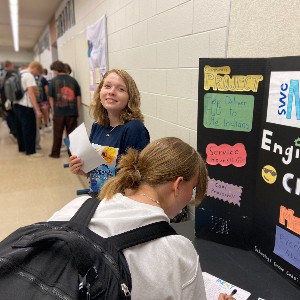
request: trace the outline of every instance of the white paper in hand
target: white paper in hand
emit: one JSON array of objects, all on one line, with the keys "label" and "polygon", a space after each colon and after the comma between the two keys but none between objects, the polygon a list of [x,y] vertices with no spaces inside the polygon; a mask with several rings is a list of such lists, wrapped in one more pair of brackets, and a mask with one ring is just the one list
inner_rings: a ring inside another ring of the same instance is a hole
[{"label": "white paper in hand", "polygon": [[87,133],[86,128],[84,123],[80,124],[73,132],[69,134],[70,146],[70,152],[80,158],[83,163],[82,170],[86,173],[105,163],[104,159],[98,154],[92,146],[89,140]]}]

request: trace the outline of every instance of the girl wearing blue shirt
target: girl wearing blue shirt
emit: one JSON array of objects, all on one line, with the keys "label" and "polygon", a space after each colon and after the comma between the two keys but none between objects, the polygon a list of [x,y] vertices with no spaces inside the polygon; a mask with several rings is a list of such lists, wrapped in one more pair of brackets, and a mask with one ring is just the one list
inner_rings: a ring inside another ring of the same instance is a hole
[{"label": "girl wearing blue shirt", "polygon": [[83,163],[80,158],[74,155],[70,157],[70,169],[72,173],[89,177],[90,181],[90,193],[98,194],[105,181],[116,174],[116,165],[120,156],[126,152],[128,148],[133,148],[140,151],[149,143],[150,139],[149,133],[143,123],[144,118],[140,110],[140,94],[135,82],[131,76],[125,70],[112,69],[105,74],[95,92],[94,100],[91,106],[95,122],[93,123],[90,135],[90,143],[106,162],[101,165],[87,174],[81,170]]}]

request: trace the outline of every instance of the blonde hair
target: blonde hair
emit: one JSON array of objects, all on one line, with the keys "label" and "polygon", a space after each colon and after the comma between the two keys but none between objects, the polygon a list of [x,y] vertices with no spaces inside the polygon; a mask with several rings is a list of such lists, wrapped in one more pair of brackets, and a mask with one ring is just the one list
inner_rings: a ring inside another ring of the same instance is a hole
[{"label": "blonde hair", "polygon": [[131,189],[136,190],[142,182],[154,187],[172,181],[179,177],[183,177],[184,181],[189,181],[198,171],[199,177],[196,194],[195,202],[198,206],[204,197],[207,187],[207,170],[204,162],[200,154],[192,147],[178,138],[174,137],[166,137],[154,141],[146,146],[140,153],[131,148],[127,150],[127,154],[122,155],[117,167],[118,171],[117,175],[106,182],[102,188],[99,195],[100,200],[104,198],[109,199],[116,193],[124,193],[126,189]]},{"label": "blonde hair", "polygon": [[108,75],[112,73],[115,73],[120,76],[123,80],[126,86],[129,97],[128,103],[125,109],[121,112],[120,116],[120,120],[122,124],[123,124],[130,120],[139,120],[143,122],[144,118],[141,112],[140,107],[140,94],[135,82],[133,78],[124,70],[112,69],[104,74],[102,79],[95,92],[93,102],[90,107],[93,111],[93,115],[95,122],[106,127],[110,125],[110,122],[108,116],[107,110],[103,106],[101,102],[100,95],[100,91],[103,86],[105,80]]},{"label": "blonde hair", "polygon": [[40,63],[36,61],[32,61],[29,65],[28,67],[32,69],[36,68],[36,69],[40,75],[43,74],[43,67]]}]

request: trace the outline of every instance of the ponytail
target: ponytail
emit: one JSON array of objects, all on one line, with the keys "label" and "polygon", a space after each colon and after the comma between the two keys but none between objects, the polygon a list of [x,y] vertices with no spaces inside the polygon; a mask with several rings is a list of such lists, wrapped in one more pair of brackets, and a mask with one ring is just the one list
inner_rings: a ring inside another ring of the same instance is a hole
[{"label": "ponytail", "polygon": [[99,194],[99,200],[104,198],[108,199],[112,198],[114,194],[119,193],[124,193],[126,189],[130,189],[134,190],[138,188],[141,180],[141,175],[137,167],[139,156],[139,154],[137,150],[129,148],[126,155],[122,155],[119,162],[117,166],[117,176],[110,178],[104,185],[101,190]]}]

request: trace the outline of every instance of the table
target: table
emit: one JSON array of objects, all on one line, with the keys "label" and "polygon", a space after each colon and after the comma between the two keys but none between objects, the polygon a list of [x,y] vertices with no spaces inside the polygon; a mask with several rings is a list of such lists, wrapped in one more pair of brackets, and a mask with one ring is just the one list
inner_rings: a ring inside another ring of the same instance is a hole
[{"label": "table", "polygon": [[183,235],[192,241],[199,255],[202,271],[207,272],[213,275],[237,286],[251,293],[251,296],[247,299],[252,300],[260,298],[268,300],[300,300],[300,290],[268,265],[252,251],[249,251],[220,244],[200,238],[195,237],[194,230],[194,220],[178,223],[172,225],[178,233]]}]

